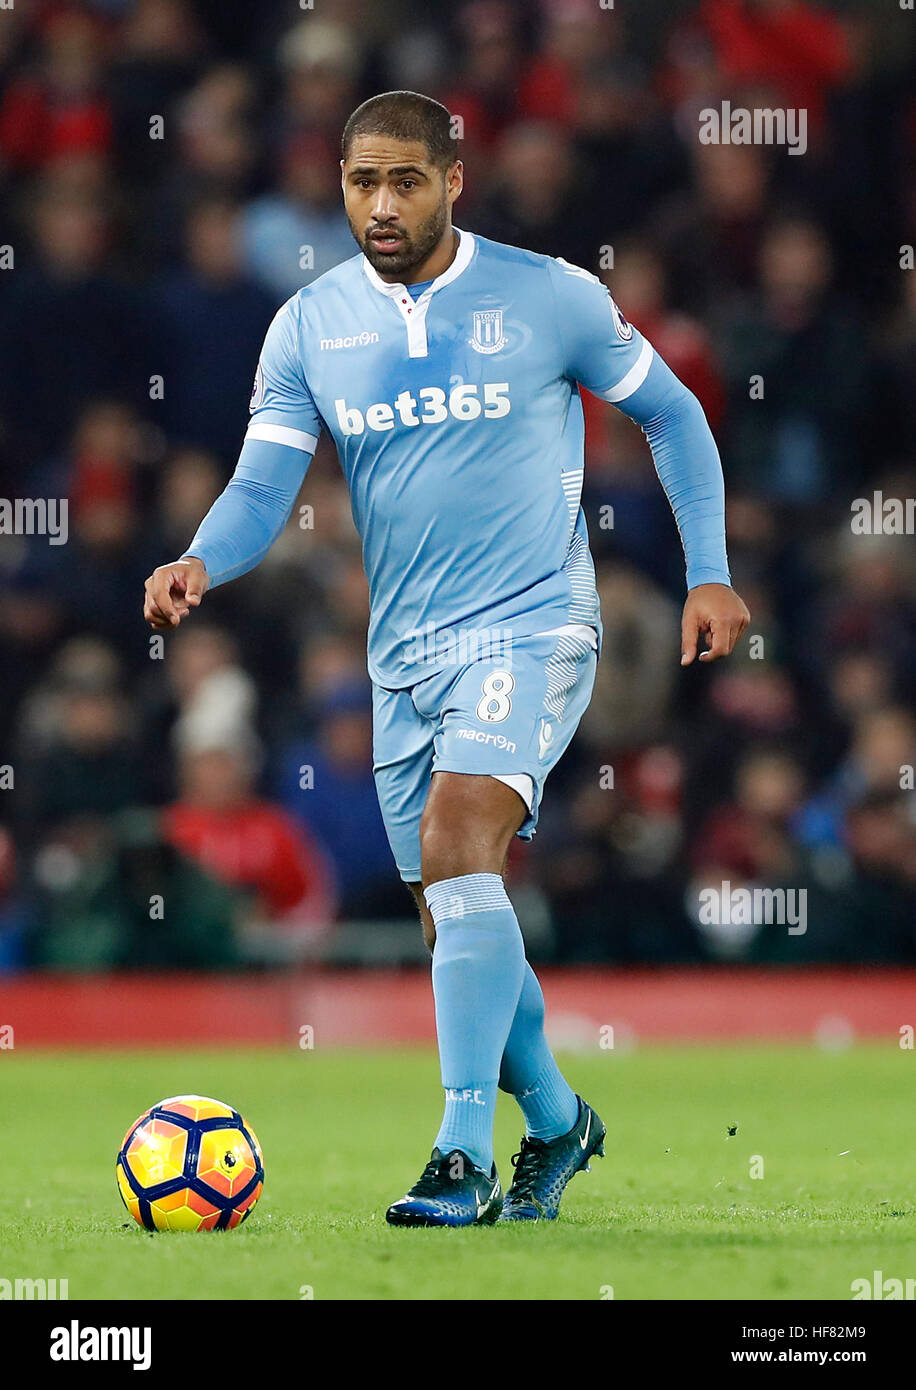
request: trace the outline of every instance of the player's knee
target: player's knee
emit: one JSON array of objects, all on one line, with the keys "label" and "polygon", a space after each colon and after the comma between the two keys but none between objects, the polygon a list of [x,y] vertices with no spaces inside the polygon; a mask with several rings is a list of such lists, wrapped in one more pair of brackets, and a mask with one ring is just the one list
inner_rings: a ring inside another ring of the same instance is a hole
[{"label": "player's knee", "polygon": [[503,855],[497,836],[489,832],[480,820],[455,807],[439,809],[428,805],[420,825],[421,872],[424,885],[468,874],[499,871]]},{"label": "player's knee", "polygon": [[432,823],[421,836],[421,871],[424,886],[464,875],[488,871],[491,867],[492,855],[476,843],[469,843],[460,836],[453,826],[447,830]]},{"label": "player's knee", "polygon": [[445,773],[435,775],[420,823],[421,872],[424,885],[466,875],[484,873],[502,874],[509,844],[523,820],[525,806],[516,792],[489,776],[470,776]]}]

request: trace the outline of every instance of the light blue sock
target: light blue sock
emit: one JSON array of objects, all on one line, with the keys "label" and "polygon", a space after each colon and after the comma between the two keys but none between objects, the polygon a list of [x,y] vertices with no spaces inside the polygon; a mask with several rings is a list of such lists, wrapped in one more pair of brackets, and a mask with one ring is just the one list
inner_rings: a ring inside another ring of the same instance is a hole
[{"label": "light blue sock", "polygon": [[442,1082],[446,1092],[445,1111],[435,1145],[444,1153],[460,1148],[474,1164],[489,1171],[493,1161],[493,1123],[500,1064],[516,1010],[525,971],[524,945],[516,917],[499,874],[483,873],[460,876],[430,884],[423,892],[436,928],[432,973]]},{"label": "light blue sock", "polygon": [[498,1087],[515,1096],[524,1114],[528,1137],[550,1139],[569,1132],[578,1119],[578,1099],[563,1077],[548,1045],[544,1030],[545,1011],[543,994],[536,975],[527,961],[523,985],[502,1060]]}]

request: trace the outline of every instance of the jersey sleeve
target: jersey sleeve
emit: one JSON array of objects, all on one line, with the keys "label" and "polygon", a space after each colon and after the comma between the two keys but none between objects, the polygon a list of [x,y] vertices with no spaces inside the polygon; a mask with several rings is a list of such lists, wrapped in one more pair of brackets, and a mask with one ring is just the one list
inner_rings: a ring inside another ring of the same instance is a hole
[{"label": "jersey sleeve", "polygon": [[731,584],[726,549],[724,482],[718,449],[701,405],[636,328],[626,320],[603,283],[588,272],[560,260],[548,262],[555,290],[559,337],[566,376],[617,407],[640,425],[646,436],[660,480],[673,511],[684,551],[688,589],[707,583]]},{"label": "jersey sleeve", "polygon": [[269,325],[256,371],[250,403],[251,417],[245,439],[279,443],[312,454],[317,446],[321,421],[306,380],[298,348],[299,306],[295,296],[283,305]]},{"label": "jersey sleeve", "polygon": [[201,559],[214,587],[249,572],[265,556],[287,522],[318,441],[321,420],[306,381],[298,350],[298,309],[295,297],[281,308],[268,330],[257,367],[250,405],[251,417],[234,475],[207,514],[183,556]]},{"label": "jersey sleeve", "polygon": [[547,261],[553,287],[565,376],[579,382],[594,394],[616,405],[624,401],[645,381],[654,356],[652,346],[624,317],[604,284],[590,272],[557,258]]}]

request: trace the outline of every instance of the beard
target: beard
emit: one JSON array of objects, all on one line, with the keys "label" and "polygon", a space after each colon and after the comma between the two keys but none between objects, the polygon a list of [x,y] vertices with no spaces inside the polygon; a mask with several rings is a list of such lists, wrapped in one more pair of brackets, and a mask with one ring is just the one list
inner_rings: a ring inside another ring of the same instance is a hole
[{"label": "beard", "polygon": [[378,273],[402,275],[417,268],[431,255],[441,240],[448,225],[448,203],[444,197],[440,203],[427,218],[410,235],[399,223],[396,229],[399,235],[404,238],[404,245],[396,253],[384,253],[376,249],[369,234],[359,232],[352,220],[348,218],[353,235],[370,264]]}]

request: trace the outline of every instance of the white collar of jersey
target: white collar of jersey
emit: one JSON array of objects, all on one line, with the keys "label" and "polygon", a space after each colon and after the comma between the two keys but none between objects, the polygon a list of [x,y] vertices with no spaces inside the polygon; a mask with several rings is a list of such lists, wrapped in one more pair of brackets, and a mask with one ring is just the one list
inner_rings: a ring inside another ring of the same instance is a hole
[{"label": "white collar of jersey", "polygon": [[[426,300],[437,291],[453,281],[467,268],[473,256],[476,244],[474,236],[468,232],[455,228],[459,237],[459,244],[454,258],[450,266],[425,289],[417,302]],[[403,296],[406,292],[406,287],[401,283],[389,283],[383,280],[364,254],[362,260],[363,269],[370,282],[381,292],[390,297]]]}]

